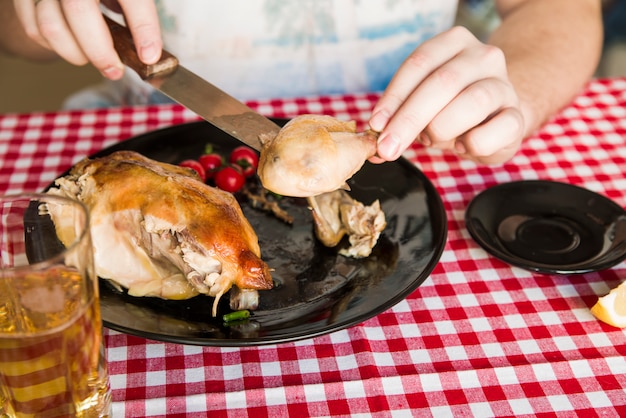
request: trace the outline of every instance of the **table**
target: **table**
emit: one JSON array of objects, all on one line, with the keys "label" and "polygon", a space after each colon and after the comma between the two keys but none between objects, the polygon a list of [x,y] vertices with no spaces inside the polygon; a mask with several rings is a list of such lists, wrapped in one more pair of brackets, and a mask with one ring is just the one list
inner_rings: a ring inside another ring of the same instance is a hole
[{"label": "table", "polygon": [[[464,210],[475,195],[489,186],[521,179],[552,179],[585,187],[609,197],[622,207],[626,206],[626,78],[592,80],[580,95],[524,144],[516,158],[501,166],[480,166],[455,156],[414,146],[404,154],[429,177],[441,195],[448,217],[448,238],[442,257],[429,278],[410,296],[388,310],[356,326],[312,339],[267,346],[235,348],[190,346],[148,340],[105,329],[105,338],[114,402],[114,416],[193,416],[209,410],[216,416],[324,416],[335,415],[388,416],[574,416],[626,416],[626,332],[597,321],[588,311],[598,298],[626,278],[625,263],[603,271],[580,275],[543,275],[507,265],[486,253],[470,236],[464,224]],[[177,105],[45,113],[0,115],[0,193],[40,190],[79,159],[133,135],[199,118]],[[376,94],[249,102],[250,106],[267,115],[290,117],[303,113],[324,113],[365,122],[377,98]]]}]

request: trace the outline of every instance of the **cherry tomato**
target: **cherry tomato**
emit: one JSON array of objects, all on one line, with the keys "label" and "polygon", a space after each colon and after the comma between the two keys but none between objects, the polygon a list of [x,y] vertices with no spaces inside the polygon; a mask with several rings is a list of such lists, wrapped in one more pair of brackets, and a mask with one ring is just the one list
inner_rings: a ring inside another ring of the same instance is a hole
[{"label": "cherry tomato", "polygon": [[214,176],[215,185],[219,188],[225,191],[229,192],[234,193],[240,190],[243,186],[245,182],[245,178],[242,172],[234,165],[230,164],[223,167],[216,172]]},{"label": "cherry tomato", "polygon": [[192,169],[197,172],[199,176],[203,182],[206,181],[206,172],[204,168],[198,161],[191,159],[180,161],[179,166],[188,168]]},{"label": "cherry tomato", "polygon": [[246,146],[239,146],[232,150],[229,156],[229,161],[230,163],[239,165],[242,169],[243,173],[245,177],[249,177],[253,175],[256,171],[258,164],[259,158],[257,153],[252,149]]},{"label": "cherry tomato", "polygon": [[200,156],[198,160],[205,170],[206,174],[206,179],[208,180],[213,178],[215,173],[223,164],[223,160],[220,154],[213,153],[205,154]]}]

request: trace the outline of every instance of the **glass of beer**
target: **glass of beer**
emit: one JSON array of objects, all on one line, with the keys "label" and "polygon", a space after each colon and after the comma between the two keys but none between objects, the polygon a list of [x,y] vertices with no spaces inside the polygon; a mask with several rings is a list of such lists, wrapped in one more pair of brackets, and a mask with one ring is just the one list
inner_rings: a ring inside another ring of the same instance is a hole
[{"label": "glass of beer", "polygon": [[65,197],[42,194],[24,194],[0,197],[0,417],[102,417],[111,415],[111,399],[109,381],[104,353],[97,278],[95,274],[88,212],[83,204]]}]

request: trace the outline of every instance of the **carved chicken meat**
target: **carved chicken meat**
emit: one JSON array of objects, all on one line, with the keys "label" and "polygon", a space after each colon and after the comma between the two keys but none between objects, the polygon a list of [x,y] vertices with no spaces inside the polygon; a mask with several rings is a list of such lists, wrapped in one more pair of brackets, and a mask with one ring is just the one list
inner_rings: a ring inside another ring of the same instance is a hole
[{"label": "carved chicken meat", "polygon": [[97,274],[128,290],[129,295],[159,297],[167,299],[186,299],[202,293],[214,297],[212,312],[215,317],[220,297],[231,289],[231,309],[255,309],[258,304],[258,290],[270,289],[273,283],[267,263],[261,260],[258,239],[236,200],[231,194],[206,185],[185,168],[158,162],[131,151],[119,151],[103,158],[82,161],[75,166],[68,175],[56,181],[56,187],[48,192],[69,196],[85,203],[91,214],[91,228]]},{"label": "carved chicken meat", "polygon": [[370,254],[386,224],[385,216],[378,201],[369,206],[364,205],[351,197],[344,191],[349,189],[346,181],[362,168],[366,160],[375,155],[378,134],[372,131],[357,133],[355,121],[344,122],[329,116],[313,115],[301,115],[288,122],[275,137],[260,137],[262,146],[258,170],[258,174],[264,187],[281,195],[300,197],[306,197],[312,212],[316,236],[325,246],[336,247],[345,235],[349,236],[350,248],[340,250],[341,254],[357,258],[366,257]]},{"label": "carved chicken meat", "polygon": [[357,133],[355,121],[345,122],[329,116],[313,115],[301,115],[289,121],[279,132],[276,137],[260,137],[262,146],[259,163],[258,174],[265,188],[280,195],[298,197],[308,197],[347,188],[346,181],[353,176],[376,151],[378,133],[371,131]]},{"label": "carved chicken meat", "polygon": [[334,247],[338,245],[343,237],[348,235],[350,246],[339,251],[343,255],[356,258],[360,258],[369,256],[386,224],[385,216],[378,200],[367,206],[349,196],[345,190],[337,190],[322,195],[306,198],[312,210],[316,236],[326,247]]}]

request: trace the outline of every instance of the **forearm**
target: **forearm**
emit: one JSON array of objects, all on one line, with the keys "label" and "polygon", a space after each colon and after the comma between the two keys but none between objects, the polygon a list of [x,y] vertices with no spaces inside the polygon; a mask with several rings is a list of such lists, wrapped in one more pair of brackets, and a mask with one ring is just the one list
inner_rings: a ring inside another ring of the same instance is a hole
[{"label": "forearm", "polygon": [[525,130],[526,136],[531,134],[552,115],[572,100],[593,74],[600,58],[602,38],[601,2],[597,0],[505,0],[497,2],[502,16],[502,23],[493,33],[488,42],[501,48],[505,53],[510,80],[515,87],[521,102],[521,107],[526,123]]},{"label": "forearm", "polygon": [[58,57],[55,53],[41,46],[29,38],[25,32],[18,19],[14,8],[12,0],[0,0],[0,51],[25,58],[35,60],[50,60]]}]

